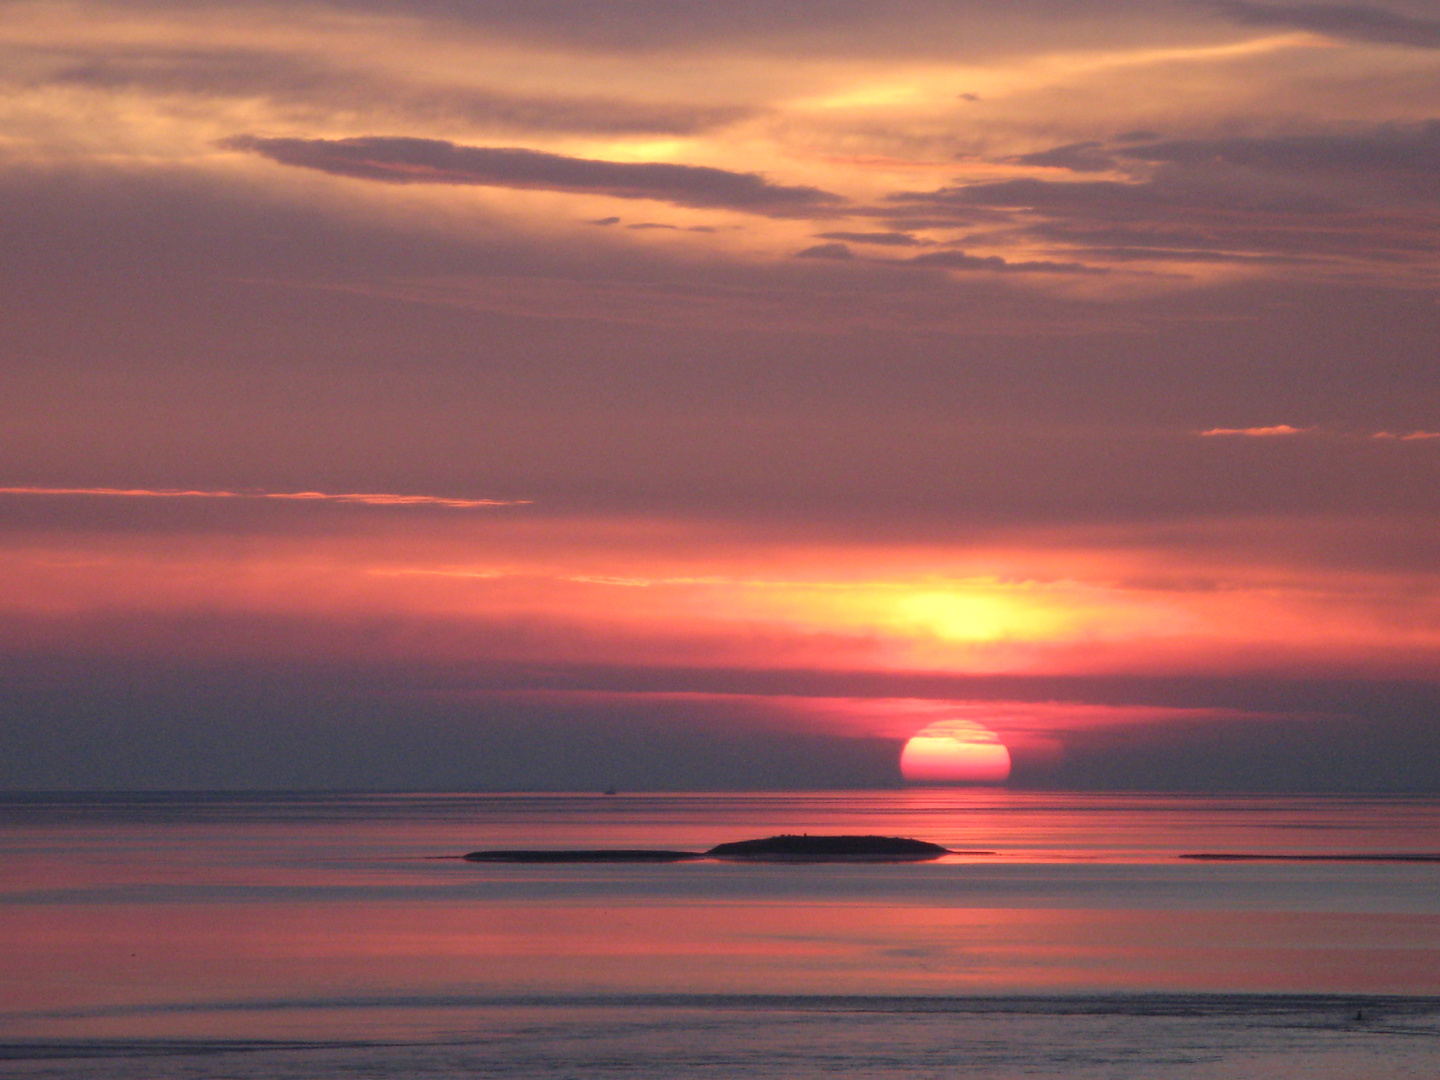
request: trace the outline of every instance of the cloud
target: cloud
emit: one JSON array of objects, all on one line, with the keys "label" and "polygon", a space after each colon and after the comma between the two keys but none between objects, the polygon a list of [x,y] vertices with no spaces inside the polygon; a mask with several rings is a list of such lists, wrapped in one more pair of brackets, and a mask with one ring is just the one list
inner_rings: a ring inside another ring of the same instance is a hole
[{"label": "cloud", "polygon": [[1214,428],[1198,432],[1203,437],[1226,437],[1233,436],[1256,437],[1287,437],[1314,432],[1315,428],[1298,428],[1284,424],[1243,428]]},{"label": "cloud", "polygon": [[[1216,441],[1181,433],[1286,420],[1401,433],[1436,427],[1425,411],[1438,309],[1404,296],[1338,288],[1319,293],[1255,284],[1101,307],[1013,290],[1019,272],[895,272],[906,263],[686,260],[583,246],[612,229],[571,227],[544,244],[381,214],[338,213],[328,204],[273,203],[273,184],[243,187],[185,170],[91,168],[10,174],[3,186],[8,254],[4,448],[13,483],[238,489],[414,492],[533,497],[547,507],[602,506],[614,513],[702,514],[717,499],[739,518],[793,514],[820,532],[840,527],[940,534],[962,502],[969,521],[1064,521],[1361,506],[1355,513],[1434,504],[1428,460],[1435,442],[1410,442],[1321,463],[1304,485],[1270,464],[1273,441],[1232,439],[1226,452],[1260,460],[1241,486],[1214,482]],[[135,501],[30,498],[22,509],[30,518],[137,517]],[[1075,262],[1032,244],[1024,257],[988,243],[978,254]],[[1090,434],[1063,439],[1045,428],[1079,415]],[[1145,423],[1173,433],[1161,448],[1127,434]],[[127,375],[102,396],[82,391],[114,367]],[[184,454],[183,473],[154,473],[169,453]],[[293,288],[315,279],[345,283],[346,291]],[[1056,346],[1055,327],[1068,339],[1096,343],[1073,351]],[[758,403],[787,401],[783,423]],[[1047,387],[1047,394],[1015,396],[1014,384]],[[1215,221],[1197,216],[1188,226],[1203,237]],[[747,334],[767,334],[763,363]],[[855,419],[854,402],[865,402],[874,419]],[[230,503],[247,520],[256,503]]]},{"label": "cloud", "polygon": [[853,255],[852,251],[846,244],[838,242],[832,242],[809,247],[797,253],[796,258],[845,259],[851,259]]},{"label": "cloud", "polygon": [[1327,431],[1317,426],[1298,428],[1282,424],[1267,427],[1233,428],[1214,428],[1198,432],[1201,437],[1221,436],[1268,437],[1283,437],[1300,435],[1317,434],[1340,439],[1366,439],[1386,441],[1416,442],[1440,439],[1440,432],[1418,430],[1402,435],[1387,431],[1364,433]]},{"label": "cloud", "polygon": [[1249,0],[1211,0],[1208,6],[1242,25],[1290,27],[1363,42],[1398,45],[1427,49],[1440,49],[1440,22],[1401,15],[1384,9],[1360,5],[1313,3],[1271,5],[1254,3]]},{"label": "cloud", "polygon": [[[1103,14],[1076,0],[1017,0],[1012,6],[1029,15],[1016,22],[998,17],[989,0],[892,0],[882,6],[863,0],[826,0],[823,31],[818,30],[814,0],[747,0],[726,4],[668,0],[446,0],[345,0],[335,8],[384,12],[401,20],[428,19],[456,35],[571,52],[628,55],[722,53],[770,57],[781,67],[809,54],[881,57],[926,56],[952,63],[959,57],[980,57],[1051,44],[1074,36],[1074,27],[1150,16],[1154,6],[1134,0],[1109,0]],[[145,0],[147,4],[190,10],[174,0]],[[980,93],[955,93],[955,99],[980,100]]]},{"label": "cloud", "polygon": [[[947,188],[928,194],[928,200],[940,204],[978,204],[1022,208],[1068,206],[1224,208],[1313,213],[1341,209],[1333,193],[1297,187],[1281,190],[1265,186],[1257,172],[1301,183],[1350,177],[1362,179],[1368,189],[1365,201],[1372,202],[1377,194],[1440,195],[1440,120],[1417,123],[1389,123],[1351,132],[1215,138],[1116,140],[1122,144],[1108,147],[1098,142],[1073,143],[1001,160],[1008,163],[1089,173],[1123,167],[1134,173],[1137,161],[1160,169],[1152,175],[1127,181],[1059,182],[1032,177]],[[892,200],[926,202],[927,193],[899,193]]]},{"label": "cloud", "polygon": [[912,265],[962,270],[975,270],[1005,273],[1026,273],[1101,274],[1108,273],[1107,269],[1087,266],[1078,262],[1029,261],[1011,262],[999,256],[974,256],[961,251],[948,251],[923,254],[903,261],[905,265]]},{"label": "cloud", "polygon": [[1015,786],[1169,790],[1218,789],[1257,791],[1433,791],[1440,787],[1435,726],[1426,713],[1435,706],[1434,688],[1425,688],[1410,702],[1382,703],[1381,698],[1402,696],[1383,690],[1355,714],[1183,719],[1166,723],[1094,728],[1065,733],[1063,752],[1054,761],[1029,763],[1019,756],[1012,782]]},{"label": "cloud", "polygon": [[887,246],[921,246],[924,242],[909,233],[893,231],[883,232],[852,232],[838,231],[815,234],[820,239]]},{"label": "cloud", "polygon": [[326,493],[314,491],[286,492],[84,487],[0,486],[0,495],[25,496],[81,496],[148,499],[246,499],[359,504],[377,506],[432,506],[456,509],[469,509],[530,504],[530,500],[463,499],[423,495],[408,495],[389,493]]},{"label": "cloud", "polygon": [[893,697],[928,688],[935,702],[916,702],[918,714],[945,709],[999,720],[1007,742],[1012,728],[1054,735],[1058,754],[1027,753],[1016,738],[1014,786],[1083,789],[1440,790],[1440,736],[1433,721],[1440,699],[1436,684],[1342,680],[957,679],[949,675],[928,686],[893,674],[585,669],[569,665],[411,664],[318,661],[302,654],[281,665],[230,655],[217,659],[27,650],[1,654],[0,736],[17,751],[0,758],[0,786],[7,789],[232,787],[598,790],[611,783],[625,789],[855,787],[895,785],[901,740],[814,719],[839,710],[885,715]]},{"label": "cloud", "polygon": [[[1037,222],[1026,227],[1022,234],[1069,246],[1083,245],[1084,254],[1124,260],[1164,258],[1185,261],[1212,261],[1292,260],[1338,242],[1336,237],[1321,238],[1315,230],[1287,239],[1284,234],[1274,235],[1252,223],[1248,230],[1237,224],[1229,228],[1212,219],[1191,223],[1179,218],[1134,219],[1126,221],[1088,220],[1078,217]],[[1253,246],[1285,249],[1268,254],[1244,251]]]},{"label": "cloud", "polygon": [[391,74],[332,65],[311,56],[254,48],[177,48],[113,45],[102,52],[73,49],[49,54],[26,79],[21,74],[33,65],[20,66],[7,80],[15,84],[75,87],[108,92],[143,92],[153,95],[262,100],[292,108],[300,106],[365,110],[366,115],[385,113],[431,120],[442,116],[497,130],[631,134],[695,135],[754,115],[753,107],[644,102],[597,96],[529,95],[461,84],[408,80]]},{"label": "cloud", "polygon": [[1243,265],[1302,265],[1309,260],[1300,257],[1271,254],[1256,254],[1186,249],[1120,247],[1116,248],[1087,248],[1079,252],[1087,257],[1106,261],[1129,262],[1201,263]]},{"label": "cloud", "polygon": [[1108,181],[1055,181],[1025,178],[941,188],[931,192],[900,192],[887,197],[890,201],[933,208],[952,207],[963,210],[973,206],[1019,210],[1103,212],[1122,215],[1151,214],[1164,209],[1203,210],[1316,214],[1341,208],[1335,200],[1296,190],[1275,191],[1232,183],[1211,182],[1184,182],[1181,178],[1168,176],[1141,182]]},{"label": "cloud", "polygon": [[899,745],[895,740],[807,730],[778,702],[732,696],[551,691],[441,694],[397,683],[393,666],[383,674],[366,665],[266,664],[119,664],[94,657],[80,664],[0,655],[0,671],[9,690],[0,703],[0,737],[13,752],[0,759],[0,789],[67,788],[304,788],[462,790],[674,790],[897,787]]},{"label": "cloud", "polygon": [[1029,176],[889,194],[885,200],[939,221],[951,214],[955,225],[971,224],[976,210],[1009,215],[1008,226],[988,233],[989,246],[1022,244],[1033,250],[1037,240],[1054,246],[1061,261],[1194,263],[1292,266],[1307,274],[1364,271],[1377,278],[1428,280],[1440,236],[1435,210],[1440,200],[1440,120],[1420,123],[1381,124],[1342,133],[1181,139],[1135,143],[1075,143],[1003,160],[1007,164],[1089,173],[1112,166],[1130,175],[1128,179],[1058,179]]},{"label": "cloud", "polygon": [[630,199],[652,199],[695,208],[727,208],[777,216],[789,216],[826,210],[842,201],[840,197],[813,187],[774,185],[756,173],[742,173],[705,166],[647,162],[635,163],[578,158],[515,147],[462,146],[445,140],[381,136],[336,139],[262,138],[244,135],[224,140],[224,147],[257,153],[280,163],[344,176],[390,183],[428,183],[491,186],[597,194]]},{"label": "cloud", "polygon": [[1055,168],[1064,168],[1074,172],[1102,172],[1115,168],[1115,159],[1102,150],[1102,142],[1088,141],[1059,146],[1045,151],[1016,156],[1007,160],[1017,164]]},{"label": "cloud", "polygon": [[1268,137],[1174,140],[1118,148],[1113,153],[1127,158],[1192,168],[1212,168],[1222,165],[1296,174],[1364,173],[1368,176],[1390,174],[1410,187],[1422,180],[1425,191],[1440,193],[1434,177],[1440,168],[1440,121],[1432,120],[1415,125],[1382,125],[1366,131],[1336,134],[1272,136]]}]

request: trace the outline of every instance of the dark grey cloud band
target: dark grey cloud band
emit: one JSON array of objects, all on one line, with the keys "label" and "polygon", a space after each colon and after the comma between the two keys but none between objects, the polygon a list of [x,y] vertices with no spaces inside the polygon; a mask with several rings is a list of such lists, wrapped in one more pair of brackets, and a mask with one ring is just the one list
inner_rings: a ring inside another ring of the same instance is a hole
[{"label": "dark grey cloud band", "polygon": [[736,172],[705,166],[648,162],[633,163],[579,158],[521,148],[464,146],[442,140],[384,136],[339,139],[262,138],[244,135],[225,140],[225,147],[255,152],[282,164],[314,169],[332,174],[391,183],[425,183],[491,186],[598,194],[630,199],[652,199],[695,208],[725,208],[776,216],[809,215],[840,204],[842,198],[813,187],[776,185],[757,174]]}]

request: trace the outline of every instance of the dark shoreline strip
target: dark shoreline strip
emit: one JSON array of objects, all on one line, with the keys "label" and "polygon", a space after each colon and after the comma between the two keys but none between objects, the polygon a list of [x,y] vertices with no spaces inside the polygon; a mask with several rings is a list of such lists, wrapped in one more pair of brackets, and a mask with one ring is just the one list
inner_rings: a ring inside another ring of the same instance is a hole
[{"label": "dark shoreline strip", "polygon": [[664,863],[707,859],[755,861],[923,861],[957,853],[936,844],[909,838],[868,835],[834,835],[782,834],[766,838],[719,844],[705,852],[646,849],[553,849],[480,850],[462,856],[467,861],[536,863],[616,862]]},{"label": "dark shoreline strip", "polygon": [[1203,861],[1283,861],[1330,862],[1440,862],[1440,853],[1389,853],[1367,854],[1275,854],[1253,853],[1190,853],[1178,855],[1180,859]]},{"label": "dark shoreline strip", "polygon": [[705,858],[705,854],[697,852],[647,849],[523,849],[519,850],[485,850],[472,852],[462,856],[465,861],[492,862],[539,863],[622,862],[657,863],[688,861]]}]

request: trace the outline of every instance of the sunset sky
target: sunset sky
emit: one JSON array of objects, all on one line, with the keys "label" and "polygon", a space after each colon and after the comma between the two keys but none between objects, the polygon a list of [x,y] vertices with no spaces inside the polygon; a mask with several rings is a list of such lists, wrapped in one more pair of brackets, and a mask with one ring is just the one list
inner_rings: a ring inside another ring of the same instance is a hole
[{"label": "sunset sky", "polygon": [[922,730],[992,732],[1010,753],[1012,785],[1190,789],[1440,790],[1440,16],[1432,0],[1356,4],[1145,0],[447,0],[0,2],[0,704],[0,785],[11,788],[338,787],[553,789],[898,785],[900,746]]}]

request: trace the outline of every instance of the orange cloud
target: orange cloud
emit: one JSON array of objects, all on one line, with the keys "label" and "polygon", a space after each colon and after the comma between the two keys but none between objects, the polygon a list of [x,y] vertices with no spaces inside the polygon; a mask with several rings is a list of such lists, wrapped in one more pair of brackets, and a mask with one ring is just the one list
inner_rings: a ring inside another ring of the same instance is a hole
[{"label": "orange cloud", "polygon": [[1283,437],[1314,434],[1337,439],[1351,439],[1366,438],[1385,441],[1422,441],[1440,438],[1440,432],[1434,432],[1419,430],[1403,435],[1384,430],[1368,433],[1342,432],[1327,431],[1317,426],[1302,428],[1282,424],[1268,427],[1234,428],[1214,428],[1198,432],[1201,437]]},{"label": "orange cloud", "polygon": [[901,548],[881,544],[797,546],[656,524],[592,522],[579,544],[572,524],[527,517],[355,520],[352,533],[314,537],[252,536],[243,544],[216,545],[209,536],[23,534],[0,546],[0,609],[16,641],[34,636],[38,618],[57,643],[70,637],[139,648],[140,629],[186,655],[211,647],[267,655],[297,649],[315,657],[387,657],[409,661],[598,664],[935,674],[1416,670],[1440,657],[1440,623],[1433,573],[1297,564],[1255,526],[1231,539],[1247,551],[1138,550],[1122,536],[1089,550],[1043,546]]},{"label": "orange cloud", "polygon": [[1213,428],[1199,432],[1202,437],[1229,436],[1264,437],[1276,437],[1291,436],[1313,432],[1316,428],[1298,428],[1285,424],[1281,425],[1244,428]]}]

